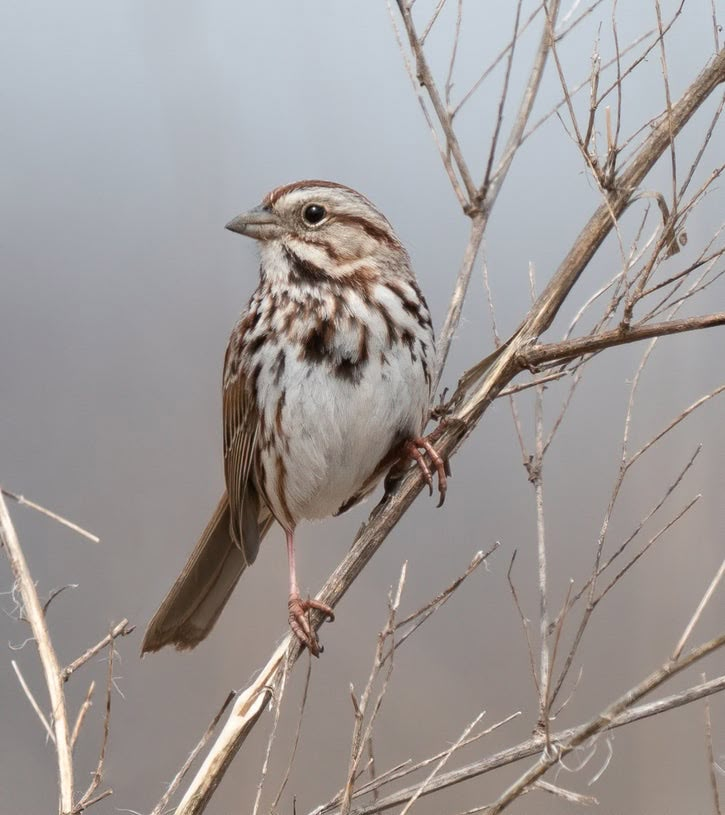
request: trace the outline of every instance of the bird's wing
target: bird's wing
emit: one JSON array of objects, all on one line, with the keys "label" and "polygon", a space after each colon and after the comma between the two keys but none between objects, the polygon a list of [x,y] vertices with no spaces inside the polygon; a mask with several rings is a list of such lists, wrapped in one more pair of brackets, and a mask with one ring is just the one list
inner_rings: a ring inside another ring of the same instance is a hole
[{"label": "bird's wing", "polygon": [[[258,552],[263,526],[265,532],[268,525],[264,523],[268,514],[260,503],[264,503],[260,496],[256,480],[257,443],[259,428],[259,421],[256,402],[243,368],[240,364],[234,376],[226,377],[223,394],[223,434],[225,475],[230,507],[230,529],[233,540],[243,550],[248,564],[253,562]],[[225,359],[225,372],[229,370],[228,363],[232,347],[230,342]]]}]

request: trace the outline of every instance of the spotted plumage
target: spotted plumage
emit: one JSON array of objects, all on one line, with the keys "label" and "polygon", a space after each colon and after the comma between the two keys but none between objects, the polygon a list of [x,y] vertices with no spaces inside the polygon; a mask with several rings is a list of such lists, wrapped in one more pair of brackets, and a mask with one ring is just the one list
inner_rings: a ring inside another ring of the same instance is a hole
[{"label": "spotted plumage", "polygon": [[[311,602],[300,600],[294,564],[293,532],[300,521],[326,517],[348,508],[369,493],[389,468],[412,453],[411,440],[427,449],[445,486],[442,462],[421,435],[429,414],[434,346],[431,318],[404,249],[386,218],[360,193],[332,182],[304,181],[276,189],[264,198],[261,206],[230,223],[229,228],[258,239],[261,257],[259,285],[230,337],[223,371],[223,449],[227,492],[184,572],[148,628],[143,650],[154,650],[168,643],[190,648],[208,633],[242,570],[256,559],[260,541],[274,519],[285,529],[290,563],[290,625],[314,654],[320,649],[305,613]],[[229,565],[218,566],[232,547],[236,552]]]}]

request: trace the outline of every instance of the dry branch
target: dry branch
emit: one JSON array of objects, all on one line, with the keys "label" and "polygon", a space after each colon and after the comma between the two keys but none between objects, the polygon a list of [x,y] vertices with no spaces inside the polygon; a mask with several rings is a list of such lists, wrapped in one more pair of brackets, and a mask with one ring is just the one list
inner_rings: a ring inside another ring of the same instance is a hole
[{"label": "dry branch", "polygon": [[597,353],[608,348],[654,338],[725,325],[725,311],[701,317],[694,317],[633,326],[629,328],[620,327],[610,331],[603,331],[593,335],[566,341],[541,345],[535,345],[521,351],[519,359],[524,366],[534,368],[545,363],[554,362],[565,362],[585,355]]},{"label": "dry branch", "polygon": [[105,637],[85,652],[79,657],[63,669],[62,674],[63,681],[67,681],[72,674],[117,638],[127,636],[135,630],[135,626],[130,626],[128,619],[124,618],[121,622],[114,626]]},{"label": "dry branch", "polygon": [[[480,760],[440,775],[427,786],[424,795],[429,795],[492,771],[540,754],[546,746],[545,734],[536,734],[525,741]],[[725,675],[653,702],[632,707],[610,721],[605,731],[631,724],[663,713],[725,691]],[[418,783],[392,793],[369,805],[361,806],[356,809],[356,815],[373,815],[403,804],[411,798],[419,787]],[[565,743],[576,735],[577,728],[571,728],[550,734],[550,742],[556,745]],[[333,803],[324,807],[313,810],[309,815],[339,815],[337,804]],[[404,769],[385,777],[385,784],[390,783],[408,774],[409,770]],[[360,791],[360,795],[369,792],[369,787]]]},{"label": "dry branch", "polygon": [[43,608],[4,500],[0,493],[0,542],[4,549],[21,594],[25,615],[31,627],[41,662],[51,704],[52,722],[58,766],[58,780],[59,794],[58,807],[60,815],[69,815],[73,809],[74,787],[71,736],[68,720],[61,668],[52,644]]},{"label": "dry branch", "polygon": [[75,523],[60,515],[28,499],[5,488],[0,488],[0,493],[5,496],[10,498],[22,506],[26,506],[48,517],[93,542],[100,543],[100,538],[94,534],[86,530]]}]

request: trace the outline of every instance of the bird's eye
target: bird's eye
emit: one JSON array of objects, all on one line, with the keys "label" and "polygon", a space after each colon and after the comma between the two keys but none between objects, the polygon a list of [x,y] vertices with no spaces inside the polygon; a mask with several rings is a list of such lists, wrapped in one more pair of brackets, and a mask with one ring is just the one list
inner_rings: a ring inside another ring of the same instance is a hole
[{"label": "bird's eye", "polygon": [[302,213],[304,221],[311,225],[319,224],[325,217],[327,213],[325,208],[321,205],[317,204],[311,204],[306,206]]}]

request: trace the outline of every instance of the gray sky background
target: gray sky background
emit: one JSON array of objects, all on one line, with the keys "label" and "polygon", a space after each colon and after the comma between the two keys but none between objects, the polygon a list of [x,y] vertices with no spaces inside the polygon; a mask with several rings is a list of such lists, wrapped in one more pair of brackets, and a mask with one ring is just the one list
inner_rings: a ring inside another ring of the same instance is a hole
[{"label": "gray sky background", "polygon": [[[230,688],[240,688],[263,662],[286,627],[286,565],[282,533],[273,531],[209,640],[192,653],[138,657],[141,630],[183,564],[221,491],[219,371],[229,331],[257,282],[255,246],[222,230],[225,223],[279,184],[306,177],[335,179],[363,191],[387,214],[409,251],[439,328],[466,240],[466,228],[405,73],[384,2],[354,2],[62,2],[4,0],[0,16],[0,482],[68,516],[102,536],[97,547],[22,509],[10,507],[42,594],[69,582],[81,585],[54,602],[49,617],[62,662],[69,662],[125,615],[140,629],[120,644],[106,780],[116,793],[94,811],[150,810]],[[339,607],[337,622],[322,629],[325,657],[315,663],[300,755],[280,811],[304,813],[332,796],[344,783],[353,720],[348,685],[363,686],[386,611],[387,591],[408,559],[404,613],[425,602],[464,570],[475,551],[501,541],[498,553],[401,651],[375,742],[378,770],[444,749],[483,708],[488,722],[522,709],[520,720],[463,752],[459,764],[524,739],[535,724],[536,700],[519,621],[505,579],[511,555],[518,550],[515,577],[529,617],[537,615],[534,504],[506,403],[496,404],[453,464],[454,479],[443,511],[422,495]],[[582,682],[556,726],[582,721],[666,659],[723,555],[723,411],[716,399],[687,422],[635,472],[613,524],[613,542],[632,529],[702,441],[705,449],[672,503],[671,515],[698,492],[704,499],[600,609],[581,652]],[[501,334],[513,329],[527,310],[529,262],[542,288],[600,199],[571,139],[554,117],[520,151],[487,231],[486,253]],[[552,604],[560,605],[570,580],[588,575],[595,541],[617,467],[628,388],[643,348],[621,348],[592,362],[545,468]],[[559,784],[599,797],[601,813],[710,812],[701,704],[614,734],[612,763],[597,784],[586,786],[608,753],[604,741],[586,771],[560,774]],[[33,647],[12,651],[27,635],[23,625],[2,614],[0,629],[0,815],[38,815],[55,807],[53,754],[9,664],[16,658],[40,697],[44,693]],[[723,331],[662,340],[645,374],[632,429],[634,446],[722,380]],[[514,22],[509,4],[467,3],[455,90],[467,87],[508,40]],[[372,503],[341,518],[303,526],[299,535],[301,585],[314,593],[345,552]],[[677,99],[714,50],[710,0],[687,0],[668,50],[673,98]],[[479,263],[444,382],[449,385],[492,346]],[[270,716],[240,753],[208,811],[215,815],[250,811]],[[664,107],[658,54],[653,53],[625,92],[623,133],[629,133]],[[481,175],[502,79],[499,71],[462,117],[463,145]],[[603,58],[611,55],[610,5],[606,4],[562,46],[562,60],[572,84],[585,78],[598,25]],[[417,804],[418,813],[457,812],[493,799],[524,764]],[[725,198],[717,188],[688,222],[688,247],[665,268],[674,274],[720,226]],[[616,246],[610,241],[588,270],[550,336],[618,266]],[[657,25],[652,3],[619,3],[618,23],[622,44]],[[272,766],[271,794],[287,758],[303,671],[296,672]],[[79,787],[94,766],[102,705],[99,698],[78,749]],[[428,41],[436,70],[446,70],[454,17],[446,12]],[[682,168],[687,168],[715,107],[702,110],[677,144]],[[517,805],[515,812],[562,813],[576,808],[538,792]],[[540,24],[522,42],[510,99],[517,104]],[[722,590],[702,619],[695,642],[717,633],[725,610]],[[559,100],[558,79],[549,65],[534,120]],[[68,693],[75,711],[92,676],[102,683],[101,663],[79,673]],[[722,310],[723,285],[714,285],[686,313]],[[715,750],[725,755],[725,705],[713,701]],[[722,125],[701,168],[700,181],[722,160]],[[670,194],[668,163],[663,160],[644,186]],[[548,419],[556,415],[563,388],[549,390]],[[724,671],[720,654],[701,666],[711,677]],[[521,400],[522,420],[531,439],[530,402]],[[11,588],[9,569],[0,562],[0,591]],[[699,670],[669,688],[698,682]],[[677,4],[662,2],[665,18]]]}]

